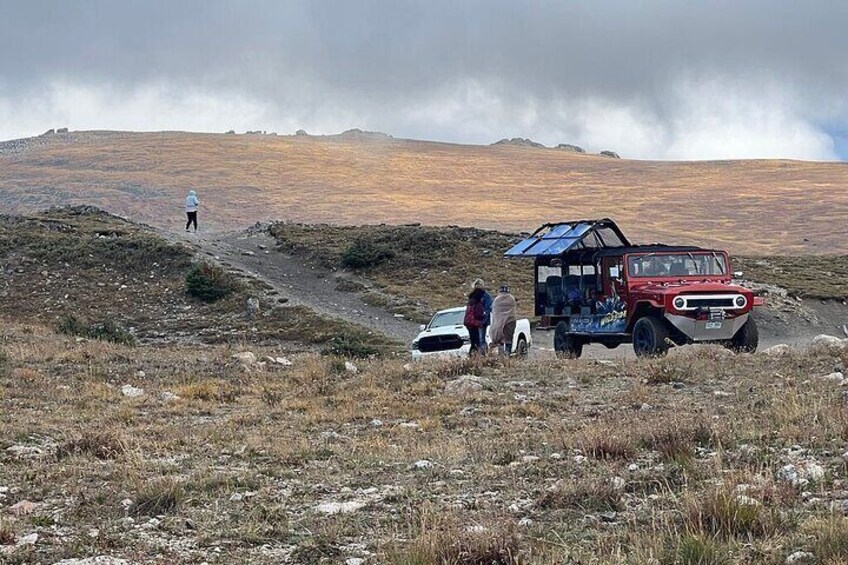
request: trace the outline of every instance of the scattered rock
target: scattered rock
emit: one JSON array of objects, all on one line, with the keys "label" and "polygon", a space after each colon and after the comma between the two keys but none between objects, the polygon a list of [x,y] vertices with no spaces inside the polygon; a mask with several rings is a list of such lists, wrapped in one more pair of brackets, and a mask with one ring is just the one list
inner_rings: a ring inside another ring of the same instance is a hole
[{"label": "scattered rock", "polygon": [[585,151],[582,147],[570,144],[561,143],[554,147],[554,149],[570,152],[577,153],[585,153]]},{"label": "scattered rock", "polygon": [[36,533],[32,533],[18,539],[16,542],[16,546],[35,545],[39,539],[39,535]]},{"label": "scattered rock", "polygon": [[844,380],[844,376],[842,372],[833,372],[826,375],[820,376],[820,380],[839,383],[841,384]]},{"label": "scattered rock", "polygon": [[449,394],[460,395],[469,394],[479,392],[492,384],[488,379],[473,375],[462,375],[455,379],[447,382],[445,386],[444,391]]},{"label": "scattered rock", "polygon": [[145,393],[144,389],[135,387],[129,384],[126,384],[121,387],[121,392],[125,397],[132,398],[142,397]]},{"label": "scattered rock", "polygon": [[268,356],[267,359],[269,363],[279,365],[285,367],[289,367],[294,365],[288,358],[284,357],[276,357]]},{"label": "scattered rock", "polygon": [[769,355],[781,355],[787,353],[791,351],[791,347],[786,344],[777,344],[761,351],[762,354]]},{"label": "scattered rock", "polygon": [[599,152],[599,155],[612,158],[619,159],[620,159],[620,157],[616,152],[607,150],[606,150]]},{"label": "scattered rock", "polygon": [[7,448],[5,451],[11,455],[19,459],[36,458],[41,456],[45,453],[42,448],[36,446],[20,445],[14,445]]},{"label": "scattered rock", "polygon": [[546,147],[542,144],[534,141],[530,139],[517,137],[509,139],[505,138],[491,144],[493,146],[503,145],[525,147],[542,148]]},{"label": "scattered rock", "polygon": [[21,516],[28,515],[35,511],[38,506],[38,504],[25,499],[9,507],[8,510],[10,513],[16,516]]},{"label": "scattered rock", "polygon": [[417,460],[413,465],[414,468],[422,470],[432,468],[434,465],[431,461],[427,460]]},{"label": "scattered rock", "polygon": [[796,551],[786,557],[785,564],[790,565],[811,564],[816,562],[815,556],[811,553],[804,551]]},{"label": "scattered rock", "polygon": [[80,558],[75,558],[65,559],[55,563],[52,565],[132,565],[132,562],[119,558],[108,556],[94,556],[96,557]]},{"label": "scattered rock", "polygon": [[820,334],[813,338],[812,343],[813,346],[836,347],[846,347],[846,340],[837,337],[824,334]]},{"label": "scattered rock", "polygon": [[318,512],[330,515],[352,513],[364,508],[367,504],[367,502],[359,500],[352,500],[354,501],[340,502],[333,502],[323,503],[315,506],[315,510]]},{"label": "scattered rock", "polygon": [[255,252],[249,250],[245,250],[241,252],[241,255],[246,256],[254,256],[255,254]]},{"label": "scattered rock", "polygon": [[240,352],[233,355],[232,356],[233,359],[238,361],[247,366],[255,364],[257,360],[256,356],[253,352],[247,351],[245,352]]},{"label": "scattered rock", "polygon": [[175,401],[180,400],[181,397],[169,391],[164,391],[159,394],[159,399],[165,402],[171,402]]},{"label": "scattered rock", "polygon": [[347,559],[346,558],[345,565],[364,565],[365,563],[365,559],[363,558],[356,557],[352,557]]},{"label": "scattered rock", "polygon": [[359,370],[357,366],[353,363],[349,361],[345,361],[345,369],[348,373],[355,374],[359,372]]}]

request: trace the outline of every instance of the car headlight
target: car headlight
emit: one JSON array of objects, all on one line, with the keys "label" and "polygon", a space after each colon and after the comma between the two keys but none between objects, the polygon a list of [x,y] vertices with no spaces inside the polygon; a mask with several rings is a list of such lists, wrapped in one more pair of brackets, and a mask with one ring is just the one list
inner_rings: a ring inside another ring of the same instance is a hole
[{"label": "car headlight", "polygon": [[678,297],[674,299],[674,307],[678,309],[681,309],[685,307],[685,301],[682,297]]},{"label": "car headlight", "polygon": [[419,340],[417,339],[415,339],[412,343],[411,345],[412,349],[418,349],[419,344]]},{"label": "car headlight", "polygon": [[747,299],[743,296],[737,296],[735,299],[735,303],[736,307],[740,308],[744,308],[745,307],[747,303]]}]

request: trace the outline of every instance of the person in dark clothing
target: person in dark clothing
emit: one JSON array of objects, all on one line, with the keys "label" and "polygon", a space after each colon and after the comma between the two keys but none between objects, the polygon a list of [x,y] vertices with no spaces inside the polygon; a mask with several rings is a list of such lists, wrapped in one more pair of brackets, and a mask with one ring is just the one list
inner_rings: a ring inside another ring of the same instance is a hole
[{"label": "person in dark clothing", "polygon": [[[474,355],[480,351],[480,345],[481,339],[480,335],[481,329],[485,320],[485,313],[483,299],[484,290],[475,288],[468,296],[468,300],[464,320],[464,325],[468,331],[469,337],[470,349],[469,354]],[[485,340],[485,333],[482,339]]]},{"label": "person in dark clothing", "polygon": [[492,297],[485,289],[485,284],[483,280],[478,278],[473,282],[472,286],[474,290],[481,290],[482,292],[481,300],[483,304],[484,312],[484,319],[479,334],[480,340],[479,347],[484,356],[488,351],[487,334],[489,325],[491,324],[491,317],[493,301]]}]

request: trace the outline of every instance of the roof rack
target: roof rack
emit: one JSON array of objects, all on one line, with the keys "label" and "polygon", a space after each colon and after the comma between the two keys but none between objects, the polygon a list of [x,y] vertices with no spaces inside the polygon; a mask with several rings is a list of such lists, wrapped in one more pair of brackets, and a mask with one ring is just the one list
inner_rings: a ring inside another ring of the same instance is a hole
[{"label": "roof rack", "polygon": [[520,242],[511,248],[505,253],[505,257],[535,257],[558,256],[574,249],[599,249],[631,247],[632,245],[614,221],[608,218],[601,219],[579,220],[545,224],[539,228],[528,238]]}]

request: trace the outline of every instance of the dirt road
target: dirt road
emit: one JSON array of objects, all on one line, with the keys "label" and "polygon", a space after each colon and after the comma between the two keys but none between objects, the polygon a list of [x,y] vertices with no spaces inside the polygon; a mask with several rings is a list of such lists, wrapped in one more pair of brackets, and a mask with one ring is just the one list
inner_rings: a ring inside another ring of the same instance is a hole
[{"label": "dirt road", "polygon": [[320,314],[349,321],[377,331],[404,344],[409,344],[418,332],[418,324],[391,314],[380,308],[364,303],[361,293],[341,291],[337,287],[338,281],[332,273],[312,266],[297,258],[278,252],[274,238],[256,229],[244,232],[228,233],[194,233],[164,234],[168,239],[181,241],[194,246],[202,253],[214,258],[223,265],[263,281],[278,291],[281,296],[289,299],[289,304],[305,306]]}]

